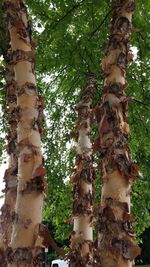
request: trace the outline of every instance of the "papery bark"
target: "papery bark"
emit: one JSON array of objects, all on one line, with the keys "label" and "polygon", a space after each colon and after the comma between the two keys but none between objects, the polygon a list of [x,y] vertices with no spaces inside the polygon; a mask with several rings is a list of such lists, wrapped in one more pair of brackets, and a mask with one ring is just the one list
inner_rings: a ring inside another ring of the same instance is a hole
[{"label": "papery bark", "polygon": [[134,217],[130,214],[131,208],[131,186],[139,173],[137,164],[132,160],[128,143],[129,136],[128,113],[127,115],[128,106],[131,101],[131,98],[126,96],[125,91],[127,87],[126,75],[127,67],[132,59],[129,45],[132,29],[132,19],[135,8],[135,0],[117,0],[113,1],[112,8],[113,15],[110,27],[110,36],[105,48],[105,57],[102,63],[103,70],[105,75],[102,102],[96,113],[99,113],[98,120],[99,130],[98,149],[102,156],[102,160],[100,166],[103,183],[101,199],[101,205],[97,211],[97,227],[99,234],[98,240],[99,260],[102,267],[131,267],[135,257],[140,253],[140,249],[136,246],[134,238],[134,229],[133,225]]},{"label": "papery bark", "polygon": [[0,249],[1,253],[0,262],[0,266],[2,267],[7,265],[6,261],[5,252],[7,248],[11,238],[14,211],[15,211],[16,198],[17,194],[17,176],[18,168],[17,151],[16,147],[17,139],[17,123],[16,119],[14,115],[16,110],[17,104],[17,100],[15,87],[14,74],[13,66],[8,64],[4,53],[4,58],[6,65],[6,70],[4,71],[5,75],[6,85],[5,89],[6,91],[6,101],[5,112],[6,110],[8,120],[7,135],[8,144],[5,145],[5,149],[6,149],[9,156],[8,162],[8,167],[4,175],[5,189],[3,190],[4,194],[4,203],[1,208],[0,223]]},{"label": "papery bark", "polygon": [[71,236],[71,243],[69,256],[71,263],[71,267],[80,266],[78,267],[93,266],[93,257],[92,253],[93,239],[93,229],[92,225],[93,209],[93,183],[95,176],[95,171],[93,165],[92,145],[91,142],[90,137],[92,118],[92,106],[93,96],[95,91],[96,83],[95,77],[91,74],[89,74],[88,81],[86,86],[83,92],[80,100],[76,107],[78,114],[77,128],[75,133],[71,134],[76,137],[77,145],[77,152],[75,165],[73,175],[72,173],[71,181],[73,184],[73,232]]},{"label": "papery bark", "polygon": [[43,106],[43,98],[37,95],[36,81],[34,71],[34,50],[32,46],[33,43],[31,33],[31,22],[28,20],[27,11],[23,0],[5,0],[4,3],[5,18],[8,24],[8,28],[10,36],[11,46],[12,51],[8,53],[7,57],[8,63],[14,67],[15,75],[15,86],[17,93],[17,107],[15,117],[16,115],[18,121],[17,134],[18,164],[18,181],[16,207],[13,219],[14,223],[11,241],[7,250],[7,260],[10,267],[30,267],[35,266],[40,267],[42,263],[41,254],[42,256],[42,247],[44,247],[44,238],[40,232],[40,227],[42,219],[43,194],[46,189],[46,184],[44,180],[45,169],[43,165],[43,161],[41,151],[40,124]]}]

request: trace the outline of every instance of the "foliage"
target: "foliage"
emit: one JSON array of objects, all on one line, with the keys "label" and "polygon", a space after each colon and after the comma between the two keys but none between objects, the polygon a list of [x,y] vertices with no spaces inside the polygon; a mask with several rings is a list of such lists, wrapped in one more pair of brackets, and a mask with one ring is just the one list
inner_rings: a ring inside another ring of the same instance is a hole
[{"label": "foliage", "polygon": [[145,230],[142,235],[142,241],[143,241],[141,245],[140,246],[142,249],[142,254],[139,256],[138,257],[136,261],[138,263],[145,264],[149,264],[150,262],[150,242],[149,238],[150,232],[150,228],[149,228]]}]

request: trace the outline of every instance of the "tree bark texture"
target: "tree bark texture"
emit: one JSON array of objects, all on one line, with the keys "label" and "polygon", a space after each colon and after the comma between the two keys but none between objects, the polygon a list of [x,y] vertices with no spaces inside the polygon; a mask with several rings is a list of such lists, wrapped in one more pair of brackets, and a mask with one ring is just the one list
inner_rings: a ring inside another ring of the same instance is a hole
[{"label": "tree bark texture", "polygon": [[34,71],[34,50],[33,48],[34,42],[31,35],[31,23],[28,19],[27,15],[27,11],[23,0],[5,0],[4,3],[5,18],[8,24],[8,28],[10,36],[11,46],[12,51],[8,53],[7,57],[8,63],[14,67],[15,75],[15,87],[17,94],[17,105],[16,112],[12,115],[18,120],[17,133],[18,170],[18,181],[16,207],[15,212],[13,217],[14,223],[11,241],[7,250],[7,260],[10,267],[31,267],[35,266],[40,267],[41,263],[42,248],[45,243],[43,230],[41,231],[42,210],[43,202],[43,194],[46,189],[46,184],[44,180],[45,169],[43,165],[43,161],[41,151],[41,137],[40,139],[41,127],[40,122],[41,122],[43,107],[43,99],[37,93],[36,83]]},{"label": "tree bark texture", "polygon": [[98,242],[98,251],[100,256],[99,261],[99,265],[103,267],[131,267],[134,259],[140,252],[140,249],[136,246],[134,238],[134,229],[133,224],[134,218],[130,213],[131,206],[130,202],[131,186],[135,180],[139,173],[137,164],[132,160],[128,143],[129,136],[128,113],[127,115],[128,106],[131,101],[131,97],[126,96],[125,91],[127,87],[126,72],[128,64],[133,60],[133,56],[131,53],[129,43],[132,31],[132,19],[135,8],[135,0],[117,0],[113,1],[112,14],[113,15],[110,27],[110,36],[104,49],[105,55],[102,65],[105,77],[103,91],[102,102],[99,108],[97,108],[96,113],[98,123],[99,137],[96,142],[97,148],[101,153],[102,159],[100,166],[103,184],[101,199],[101,205],[97,212],[97,228],[99,233]]},{"label": "tree bark texture", "polygon": [[13,116],[16,110],[17,106],[16,87],[16,83],[14,79],[14,73],[13,66],[7,64],[7,67],[5,71],[6,87],[6,105],[5,109],[7,113],[8,119],[8,132],[7,137],[8,143],[5,147],[9,156],[9,163],[8,168],[5,172],[4,177],[5,184],[5,188],[3,191],[5,194],[4,199],[4,203],[1,209],[0,224],[0,244],[2,255],[0,261],[0,266],[6,266],[5,253],[11,238],[13,219],[15,208],[17,192],[17,181],[18,165],[16,145],[17,143],[17,124],[16,117]]},{"label": "tree bark texture", "polygon": [[92,256],[93,229],[92,225],[93,207],[93,188],[92,183],[95,177],[95,171],[93,165],[92,145],[90,138],[91,127],[92,117],[92,103],[96,85],[96,81],[94,76],[91,73],[88,78],[89,80],[86,86],[80,101],[79,102],[76,107],[77,112],[78,112],[77,131],[73,134],[76,139],[77,143],[77,152],[75,166],[73,174],[71,178],[71,182],[73,183],[73,217],[74,227],[73,232],[71,238],[71,243],[69,256],[71,263],[71,267],[79,267],[92,266],[93,257]]}]

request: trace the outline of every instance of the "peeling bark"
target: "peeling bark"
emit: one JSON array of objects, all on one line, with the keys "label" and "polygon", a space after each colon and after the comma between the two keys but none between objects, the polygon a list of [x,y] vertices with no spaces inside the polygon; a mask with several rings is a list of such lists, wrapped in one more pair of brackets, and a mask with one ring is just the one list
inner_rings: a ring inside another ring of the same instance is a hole
[{"label": "peeling bark", "polygon": [[73,214],[74,228],[71,237],[71,241],[70,252],[68,256],[70,258],[71,266],[73,267],[77,266],[79,267],[92,266],[93,262],[92,252],[93,240],[92,215],[93,217],[93,188],[92,183],[95,177],[95,171],[93,165],[92,146],[90,138],[91,127],[92,117],[93,116],[92,109],[92,103],[96,85],[96,81],[93,75],[89,75],[89,80],[86,86],[80,101],[77,105],[76,109],[78,113],[77,131],[71,135],[76,136],[77,142],[77,152],[75,166],[74,171],[71,178],[71,182],[73,183]]},{"label": "peeling bark", "polygon": [[12,66],[8,64],[6,58],[4,57],[7,67],[5,71],[6,87],[5,86],[6,94],[6,110],[8,117],[8,133],[6,137],[8,142],[5,148],[9,156],[9,164],[8,168],[5,172],[4,176],[5,188],[3,191],[5,193],[4,198],[4,203],[1,208],[0,225],[0,243],[1,251],[0,262],[0,266],[3,267],[7,265],[5,257],[5,251],[7,248],[11,238],[12,229],[13,221],[13,214],[15,209],[17,190],[17,179],[18,165],[16,145],[17,143],[17,131],[16,129],[17,125],[17,121],[13,115],[16,109],[17,104],[16,91],[14,84],[14,71]]},{"label": "peeling bark", "polygon": [[41,224],[39,225],[38,225],[37,229],[37,233],[38,237],[36,241],[35,245],[38,246],[38,244],[42,244],[43,247],[47,247],[51,246],[55,252],[56,251],[61,257],[65,258],[65,250],[64,252],[63,248],[58,247],[57,243],[55,241],[51,235],[48,229],[45,225]]},{"label": "peeling bark", "polygon": [[32,266],[41,267],[42,246],[43,248],[42,241],[37,244],[36,242],[39,236],[39,232],[37,232],[37,228],[40,224],[42,219],[43,193],[47,190],[47,186],[44,180],[45,169],[43,165],[43,161],[41,151],[41,140],[40,136],[41,130],[41,121],[43,106],[43,98],[37,94],[36,82],[34,72],[34,62],[35,58],[31,33],[31,24],[28,20],[27,11],[23,0],[5,0],[4,5],[5,17],[8,24],[8,28],[10,36],[12,52],[11,50],[7,56],[8,63],[14,67],[15,75],[15,80],[14,85],[17,91],[17,106],[14,117],[18,120],[17,131],[17,140],[18,162],[18,184],[17,193],[16,208],[13,216],[14,224],[11,241],[7,250],[7,259],[9,267],[34,267]]},{"label": "peeling bark", "polygon": [[101,174],[103,183],[101,201],[101,205],[97,211],[97,229],[99,233],[98,242],[99,257],[98,257],[102,267],[128,267],[132,266],[133,260],[140,253],[140,249],[135,245],[133,217],[130,213],[131,206],[130,201],[131,186],[139,174],[138,165],[132,160],[128,143],[129,135],[130,134],[128,122],[128,106],[131,101],[131,97],[128,97],[125,93],[125,89],[127,88],[126,73],[128,64],[132,61],[133,57],[131,54],[129,43],[132,30],[132,19],[135,8],[135,0],[118,0],[113,2],[113,16],[110,27],[110,36],[105,48],[105,57],[102,63],[103,70],[105,75],[102,102],[96,111],[96,115],[99,127],[99,138],[96,140],[95,145],[96,149],[99,150],[102,156],[102,160],[100,164]]}]

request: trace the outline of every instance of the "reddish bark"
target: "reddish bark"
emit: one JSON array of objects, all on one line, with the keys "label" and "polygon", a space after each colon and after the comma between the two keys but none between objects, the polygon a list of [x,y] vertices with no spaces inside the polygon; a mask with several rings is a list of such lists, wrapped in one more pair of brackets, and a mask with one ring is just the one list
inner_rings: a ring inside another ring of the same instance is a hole
[{"label": "reddish bark", "polygon": [[23,0],[4,0],[4,10],[10,36],[11,46],[12,51],[9,52],[7,56],[8,63],[14,67],[15,75],[15,86],[17,93],[17,106],[15,116],[18,122],[17,127],[18,171],[18,178],[17,197],[15,213],[13,217],[14,223],[11,241],[7,250],[7,256],[8,266],[15,267],[19,266],[22,267],[32,267],[34,266],[41,267],[42,261],[41,254],[42,256],[43,239],[39,230],[39,225],[41,224],[42,216],[43,195],[46,189],[46,184],[44,180],[45,169],[44,169],[41,151],[41,143],[40,139],[41,127],[41,121],[43,105],[43,101],[41,96],[38,96],[34,71],[34,60],[35,56],[34,49],[32,46],[31,24],[28,20],[27,11]]},{"label": "reddish bark", "polygon": [[140,249],[136,246],[134,238],[134,233],[133,218],[130,214],[130,198],[131,186],[138,174],[138,165],[132,160],[128,143],[129,136],[128,113],[127,115],[128,106],[131,101],[131,98],[126,96],[125,91],[127,87],[126,75],[127,67],[132,59],[129,43],[132,30],[132,19],[135,8],[135,0],[118,0],[113,2],[113,15],[110,27],[110,36],[105,48],[105,57],[102,64],[105,77],[104,84],[102,102],[99,108],[99,114],[98,118],[99,128],[99,148],[100,152],[103,157],[102,161],[100,165],[103,183],[101,201],[101,205],[97,212],[97,227],[99,234],[98,242],[99,254],[99,261],[102,267],[127,267],[132,266],[133,259],[140,253]]},{"label": "reddish bark", "polygon": [[92,253],[93,239],[92,219],[93,213],[93,186],[92,184],[95,177],[95,171],[93,166],[92,145],[90,139],[91,125],[93,113],[92,112],[92,104],[96,83],[94,76],[90,75],[86,86],[84,90],[80,100],[76,107],[77,112],[78,112],[77,131],[75,134],[71,134],[76,138],[77,143],[77,152],[75,165],[74,172],[71,178],[71,182],[73,183],[73,212],[74,230],[71,236],[71,241],[70,252],[68,256],[70,258],[71,266],[74,267],[78,266],[83,267],[87,267],[93,265],[93,257]]},{"label": "reddish bark", "polygon": [[17,175],[18,169],[17,152],[16,148],[17,138],[17,124],[16,117],[14,116],[17,104],[16,89],[15,90],[14,72],[13,67],[7,63],[7,59],[6,61],[7,67],[5,71],[6,87],[5,86],[6,92],[6,110],[8,118],[8,129],[7,127],[8,132],[7,137],[8,143],[5,147],[9,156],[9,164],[8,168],[5,172],[4,178],[5,184],[5,189],[3,190],[4,194],[4,203],[1,208],[0,225],[0,245],[1,249],[0,264],[2,267],[6,266],[5,251],[7,248],[11,238],[12,229],[13,221],[13,216],[15,209],[17,190]]}]

